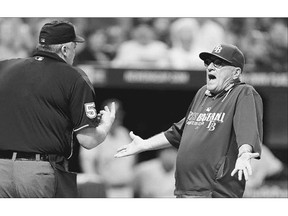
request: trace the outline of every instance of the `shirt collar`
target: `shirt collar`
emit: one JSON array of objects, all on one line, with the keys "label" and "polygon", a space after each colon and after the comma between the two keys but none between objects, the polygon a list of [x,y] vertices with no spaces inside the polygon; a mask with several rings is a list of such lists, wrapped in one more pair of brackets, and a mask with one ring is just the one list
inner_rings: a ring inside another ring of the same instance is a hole
[{"label": "shirt collar", "polygon": [[214,98],[220,97],[230,90],[231,89],[236,86],[240,84],[241,84],[241,83],[240,79],[237,79],[235,80],[226,87],[225,89],[220,92],[216,94],[214,94],[207,89],[205,92],[205,95],[209,97],[216,97]]},{"label": "shirt collar", "polygon": [[55,53],[44,51],[36,51],[33,53],[33,57],[37,56],[41,56],[45,57],[58,61],[66,63],[64,60]]}]

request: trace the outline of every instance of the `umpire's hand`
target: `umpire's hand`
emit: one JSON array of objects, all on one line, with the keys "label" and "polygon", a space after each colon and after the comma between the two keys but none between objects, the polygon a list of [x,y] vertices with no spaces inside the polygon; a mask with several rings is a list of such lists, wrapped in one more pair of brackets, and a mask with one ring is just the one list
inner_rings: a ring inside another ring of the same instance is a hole
[{"label": "umpire's hand", "polygon": [[242,179],[242,175],[244,174],[245,179],[247,182],[249,174],[250,175],[252,175],[251,159],[259,157],[259,153],[252,153],[246,152],[242,154],[236,161],[235,167],[231,174],[231,176],[235,176],[233,175],[238,172],[238,180],[241,181]]},{"label": "umpire's hand", "polygon": [[105,106],[103,110],[99,110],[101,111],[99,113],[101,117],[100,118],[100,125],[104,127],[107,127],[107,133],[108,133],[115,119],[116,111],[115,102],[112,102],[111,105],[111,107]]}]

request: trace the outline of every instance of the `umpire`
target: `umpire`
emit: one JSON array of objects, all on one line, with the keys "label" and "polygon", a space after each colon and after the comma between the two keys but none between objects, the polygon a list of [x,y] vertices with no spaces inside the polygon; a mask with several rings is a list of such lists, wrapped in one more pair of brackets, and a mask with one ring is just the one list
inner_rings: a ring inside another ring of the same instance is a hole
[{"label": "umpire", "polygon": [[95,93],[91,84],[84,72],[77,68],[72,66],[77,43],[85,42],[83,38],[75,34],[74,26],[70,22],[62,21],[54,21],[44,25],[40,32],[38,45],[33,57],[13,59],[0,61],[0,163],[0,197],[77,197],[76,174],[67,171],[67,160],[72,154],[73,133],[83,148],[91,149],[100,144],[105,138],[115,118],[115,105],[113,104],[110,111],[107,106],[97,114],[95,107]]}]

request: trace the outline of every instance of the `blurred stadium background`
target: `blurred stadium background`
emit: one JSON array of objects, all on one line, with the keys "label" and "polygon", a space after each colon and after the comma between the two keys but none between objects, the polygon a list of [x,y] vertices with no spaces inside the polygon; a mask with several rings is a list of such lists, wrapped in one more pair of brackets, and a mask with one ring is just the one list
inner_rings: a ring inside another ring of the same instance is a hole
[{"label": "blurred stadium background", "polygon": [[[152,18],[148,17],[140,18],[105,18],[59,17],[45,18],[27,17],[23,18],[8,17],[0,19],[0,60],[18,57],[26,57],[32,54],[38,41],[38,34],[42,25],[48,21],[57,19],[71,21],[76,27],[78,34],[86,38],[86,43],[78,45],[75,63],[87,73],[93,84],[96,92],[98,111],[102,102],[110,98],[117,98],[122,102],[125,113],[124,126],[136,134],[146,138],[165,130],[184,116],[191,101],[196,92],[205,82],[204,67],[198,57],[200,51],[211,51],[215,44],[222,43],[232,43],[239,47],[244,53],[246,57],[246,67],[243,75],[246,82],[252,84],[262,96],[264,105],[264,144],[272,155],[273,159],[280,162],[278,168],[262,175],[262,181],[255,186],[247,189],[245,197],[288,197],[287,165],[288,157],[287,119],[288,70],[287,65],[288,42],[287,29],[288,19],[267,17],[255,18],[190,18],[162,17]],[[82,172],[79,162],[79,145],[75,142],[74,149],[74,154],[70,161],[70,171]],[[137,155],[137,164],[157,157],[156,150]],[[261,170],[267,168],[259,165]]]}]

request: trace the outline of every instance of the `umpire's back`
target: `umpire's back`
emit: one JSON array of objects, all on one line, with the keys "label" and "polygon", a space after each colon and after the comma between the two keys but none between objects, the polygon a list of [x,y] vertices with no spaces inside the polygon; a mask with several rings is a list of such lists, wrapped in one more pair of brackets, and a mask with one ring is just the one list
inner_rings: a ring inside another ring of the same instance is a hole
[{"label": "umpire's back", "polygon": [[77,44],[86,41],[76,34],[73,24],[68,21],[55,21],[44,24],[39,35],[39,42],[34,53],[33,57],[0,61],[0,193],[0,197],[29,197],[33,198],[40,197],[77,197],[76,175],[68,171],[67,164],[67,159],[72,152],[71,143],[74,132],[80,144],[88,148],[93,148],[100,144],[105,139],[115,118],[115,106],[102,112],[101,124],[98,124],[95,106],[95,94],[92,85],[87,76],[82,70],[72,66],[76,51]]},{"label": "umpire's back", "polygon": [[74,84],[81,75],[75,68],[67,64],[60,58],[55,55],[49,54],[22,59],[13,59],[0,62],[0,135],[0,150],[14,150],[26,152],[49,153],[60,153],[69,154],[70,148],[71,135],[62,131],[72,131],[70,120],[70,111],[68,107],[70,91]]}]

